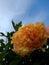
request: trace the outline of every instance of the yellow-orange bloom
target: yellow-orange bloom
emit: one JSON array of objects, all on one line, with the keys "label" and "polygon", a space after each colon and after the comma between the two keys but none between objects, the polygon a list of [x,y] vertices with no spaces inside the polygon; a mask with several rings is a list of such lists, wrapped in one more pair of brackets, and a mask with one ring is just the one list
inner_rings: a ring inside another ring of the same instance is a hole
[{"label": "yellow-orange bloom", "polygon": [[46,44],[47,40],[47,34],[45,32],[45,27],[43,23],[36,22],[38,23],[34,24],[28,24],[24,26],[19,28],[17,32],[14,33],[12,38],[13,46],[13,51],[22,56],[28,55],[29,54],[36,49],[41,49],[43,45],[46,45],[47,43]]}]

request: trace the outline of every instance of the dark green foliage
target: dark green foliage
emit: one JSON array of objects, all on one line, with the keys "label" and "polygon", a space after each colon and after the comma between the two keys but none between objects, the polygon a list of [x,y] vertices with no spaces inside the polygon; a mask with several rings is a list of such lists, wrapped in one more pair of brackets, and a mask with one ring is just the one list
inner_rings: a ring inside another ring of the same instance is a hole
[{"label": "dark green foliage", "polygon": [[13,27],[15,30],[15,31],[19,30],[17,29],[22,26],[22,21],[21,21],[17,24],[14,23],[12,19],[12,23]]},{"label": "dark green foliage", "polygon": [[[4,33],[0,32],[0,36],[6,37],[7,41],[8,42],[4,42],[4,39],[0,39],[0,65],[46,65],[44,64],[49,65],[49,48],[45,50],[47,51],[46,52],[42,52],[42,51],[38,49],[39,50],[36,50],[29,55],[31,56],[28,56],[22,57],[12,51],[13,45],[11,43],[11,38],[14,32],[18,30],[18,28],[22,26],[22,22],[21,21],[17,24],[16,25],[12,19],[12,24],[15,31],[9,32],[8,31],[6,36]],[[49,38],[47,42],[48,44],[49,46]],[[42,46],[45,47],[46,49],[46,46]]]},{"label": "dark green foliage", "polygon": [[0,32],[1,35],[0,36],[6,36],[4,33]]},{"label": "dark green foliage", "polygon": [[12,20],[12,24],[15,30],[16,31],[9,32],[8,31],[6,36],[4,33],[0,32],[0,36],[3,36],[7,38],[7,42],[8,43],[4,42],[4,39],[0,39],[0,65],[14,65],[18,64],[21,58],[19,55],[15,54],[12,50],[13,45],[11,43],[11,38],[14,32],[17,31],[20,26],[22,26],[22,23],[21,22],[17,24],[15,24]]}]

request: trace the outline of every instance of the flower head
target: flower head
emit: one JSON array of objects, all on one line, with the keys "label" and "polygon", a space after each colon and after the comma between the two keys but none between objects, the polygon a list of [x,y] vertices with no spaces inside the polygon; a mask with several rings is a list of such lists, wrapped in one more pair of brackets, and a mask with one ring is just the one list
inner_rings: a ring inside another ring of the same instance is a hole
[{"label": "flower head", "polygon": [[29,54],[36,49],[41,49],[43,45],[46,45],[47,43],[46,44],[47,40],[47,34],[45,32],[45,27],[43,23],[38,22],[34,24],[28,24],[24,26],[19,28],[17,32],[14,33],[12,38],[13,46],[13,51],[22,56],[28,55]]}]

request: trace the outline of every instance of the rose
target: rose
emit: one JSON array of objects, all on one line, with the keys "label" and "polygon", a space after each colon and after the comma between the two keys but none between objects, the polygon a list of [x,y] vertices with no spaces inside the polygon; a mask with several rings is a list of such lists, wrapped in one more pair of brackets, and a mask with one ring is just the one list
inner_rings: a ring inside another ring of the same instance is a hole
[{"label": "rose", "polygon": [[13,46],[13,51],[22,56],[28,55],[29,54],[36,49],[37,49],[46,50],[44,49],[43,49],[43,45],[47,45],[47,38],[49,38],[49,26],[45,27],[44,24],[45,23],[40,23],[38,22],[34,24],[28,24],[24,26],[19,28],[17,32],[14,33],[12,38]]}]

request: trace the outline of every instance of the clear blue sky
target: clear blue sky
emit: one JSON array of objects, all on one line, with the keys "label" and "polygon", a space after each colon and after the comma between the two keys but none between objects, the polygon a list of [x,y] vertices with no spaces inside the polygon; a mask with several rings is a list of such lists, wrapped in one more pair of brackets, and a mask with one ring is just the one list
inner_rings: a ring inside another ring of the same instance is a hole
[{"label": "clear blue sky", "polygon": [[13,31],[11,22],[12,18],[15,22],[15,23],[19,23],[17,22],[22,21],[23,25],[30,23],[34,23],[38,21],[41,22],[45,22],[43,23],[47,26],[49,26],[49,0],[0,0],[0,33],[2,31],[3,32],[12,31],[12,29]]}]

